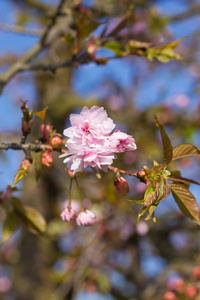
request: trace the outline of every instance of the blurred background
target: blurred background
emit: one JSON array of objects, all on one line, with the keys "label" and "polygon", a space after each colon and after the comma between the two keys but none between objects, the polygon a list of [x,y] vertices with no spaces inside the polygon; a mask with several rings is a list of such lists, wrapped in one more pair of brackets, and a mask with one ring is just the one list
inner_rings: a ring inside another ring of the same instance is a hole
[{"label": "blurred background", "polygon": [[[101,180],[88,170],[78,177],[85,206],[96,213],[97,221],[92,227],[78,228],[75,223],[64,223],[59,216],[68,201],[69,178],[59,154],[53,153],[54,161],[50,168],[43,166],[40,178],[36,182],[34,165],[27,177],[16,186],[21,189],[17,193],[24,203],[38,209],[44,216],[48,224],[47,231],[52,238],[37,236],[29,232],[23,226],[6,242],[0,244],[0,299],[7,300],[101,300],[120,299],[125,300],[176,299],[180,298],[166,298],[166,292],[173,289],[174,295],[188,286],[197,288],[196,292],[182,299],[200,299],[198,294],[200,271],[200,234],[198,225],[185,218],[178,209],[176,204],[171,196],[162,202],[156,211],[157,223],[141,221],[137,224],[137,214],[141,207],[117,195],[113,183],[115,175],[111,172],[101,174]],[[62,68],[55,72],[31,71],[18,74],[5,86],[0,97],[0,142],[19,142],[21,135],[21,120],[22,116],[20,99],[27,100],[31,110],[40,110],[48,106],[46,121],[54,126],[60,134],[69,124],[69,113],[79,113],[84,105],[90,107],[94,105],[103,106],[118,128],[135,138],[138,150],[121,154],[113,165],[128,171],[137,171],[145,165],[151,168],[153,159],[162,163],[162,149],[160,137],[152,114],[157,115],[161,123],[165,125],[173,146],[186,142],[200,147],[200,85],[199,81],[200,75],[200,1],[194,0],[143,0],[139,1],[121,0],[114,1],[110,0],[88,0],[75,3],[88,8],[94,21],[103,23],[85,40],[100,35],[106,24],[111,31],[129,11],[133,20],[116,34],[116,39],[123,43],[131,39],[143,42],[169,41],[186,38],[178,47],[177,51],[183,59],[162,63],[156,60],[150,62],[144,57],[134,55],[123,58],[111,59],[104,66],[91,62],[74,67]],[[39,41],[41,32],[48,24],[50,16],[60,2],[57,0],[0,0],[0,70],[2,74]],[[7,184],[11,184],[24,155],[21,151],[0,151],[0,190],[5,192]],[[71,57],[71,49],[65,39],[58,39],[55,43],[41,53],[36,61],[50,63],[58,63]],[[183,177],[200,180],[199,157],[191,157],[171,163],[170,168],[179,169]],[[143,199],[146,185],[131,177],[125,177],[131,187],[127,199]],[[34,118],[33,129],[27,141],[34,141],[40,137],[41,120]],[[111,57],[113,52],[99,48],[98,57]],[[199,187],[191,185],[190,189],[200,204]],[[79,196],[74,183],[72,193],[75,205]],[[4,220],[4,212],[0,207],[0,218]],[[24,32],[20,32],[19,28],[24,28]]]}]

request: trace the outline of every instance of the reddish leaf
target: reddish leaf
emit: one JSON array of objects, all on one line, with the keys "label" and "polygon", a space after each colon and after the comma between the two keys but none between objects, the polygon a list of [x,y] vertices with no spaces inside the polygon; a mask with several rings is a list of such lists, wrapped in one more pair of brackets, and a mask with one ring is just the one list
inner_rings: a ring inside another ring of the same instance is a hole
[{"label": "reddish leaf", "polygon": [[174,160],[184,157],[189,156],[196,155],[200,154],[200,150],[195,146],[191,144],[187,143],[182,143],[184,144],[181,144],[173,148],[173,156],[172,160]]},{"label": "reddish leaf", "polygon": [[171,142],[169,137],[164,127],[158,120],[156,116],[157,115],[154,115],[155,121],[156,119],[156,124],[160,131],[161,136],[162,140],[164,156],[164,160],[163,163],[164,165],[168,165],[172,160],[173,155]]},{"label": "reddish leaf", "polygon": [[180,209],[183,214],[191,219],[200,225],[199,215],[199,211],[198,206],[196,202],[194,195],[184,186],[185,185],[172,183],[171,185],[170,183],[170,187],[172,191],[173,196]]}]

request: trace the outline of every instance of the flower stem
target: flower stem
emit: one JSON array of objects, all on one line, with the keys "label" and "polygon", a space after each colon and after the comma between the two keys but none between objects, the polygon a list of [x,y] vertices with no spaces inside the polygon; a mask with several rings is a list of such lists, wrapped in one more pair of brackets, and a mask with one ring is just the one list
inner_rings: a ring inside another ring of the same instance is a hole
[{"label": "flower stem", "polygon": [[80,190],[78,182],[77,177],[75,179],[76,181],[78,193],[80,204],[81,206],[81,210],[84,211],[84,209],[81,196]]},{"label": "flower stem", "polygon": [[68,207],[71,208],[71,197],[72,183],[72,178],[70,178],[70,182],[69,193],[69,202]]}]

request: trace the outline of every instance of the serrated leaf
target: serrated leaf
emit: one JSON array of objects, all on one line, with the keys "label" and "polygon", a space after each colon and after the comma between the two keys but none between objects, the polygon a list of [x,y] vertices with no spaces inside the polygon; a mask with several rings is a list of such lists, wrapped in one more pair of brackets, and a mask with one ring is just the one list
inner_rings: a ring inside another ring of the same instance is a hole
[{"label": "serrated leaf", "polygon": [[125,50],[121,44],[117,41],[111,41],[106,43],[105,42],[104,47],[112,51],[118,55],[120,55],[125,52]]},{"label": "serrated leaf", "polygon": [[5,222],[3,223],[2,232],[2,242],[6,242],[20,227],[20,223],[18,218],[15,212],[13,211],[8,213]]},{"label": "serrated leaf", "polygon": [[180,184],[171,183],[170,186],[173,196],[180,209],[183,214],[191,219],[200,225],[199,214],[199,209],[196,200],[194,196],[187,188]]},{"label": "serrated leaf", "polygon": [[171,142],[169,137],[164,127],[158,120],[157,116],[155,115],[154,114],[155,121],[156,119],[156,124],[160,131],[161,136],[162,140],[164,156],[163,164],[166,166],[167,165],[172,161],[173,154]]},{"label": "serrated leaf", "polygon": [[30,113],[34,114],[44,121],[46,116],[46,110],[49,108],[47,107],[42,110],[40,111],[33,111]]},{"label": "serrated leaf", "polygon": [[143,200],[135,200],[127,199],[128,202],[139,204],[144,204],[145,202],[144,198]]},{"label": "serrated leaf", "polygon": [[200,185],[200,183],[194,180],[182,177],[174,177],[170,176],[169,179],[170,180],[177,182],[177,181],[179,182],[190,183],[188,184],[192,183],[195,184]]},{"label": "serrated leaf", "polygon": [[173,156],[172,160],[175,160],[183,157],[196,155],[200,154],[200,150],[195,146],[191,144],[187,143],[182,143],[184,144],[180,144],[173,148]]},{"label": "serrated leaf", "polygon": [[40,233],[44,233],[46,229],[46,222],[44,218],[40,213],[40,212],[36,210],[36,209],[29,206],[24,206],[20,200],[21,199],[13,198],[12,197],[12,201],[14,209],[16,213],[20,219],[27,228],[27,229],[33,233],[37,234]]},{"label": "serrated leaf", "polygon": [[180,177],[181,176],[181,172],[178,170],[170,170],[171,176],[174,177]]}]

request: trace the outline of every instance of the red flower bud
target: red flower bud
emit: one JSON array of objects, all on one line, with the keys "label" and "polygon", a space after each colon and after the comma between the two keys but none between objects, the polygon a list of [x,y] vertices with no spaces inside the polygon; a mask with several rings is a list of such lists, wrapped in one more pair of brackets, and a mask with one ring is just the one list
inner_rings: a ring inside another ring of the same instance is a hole
[{"label": "red flower bud", "polygon": [[68,174],[70,177],[71,178],[75,178],[76,176],[77,175],[72,173],[74,172],[69,169],[67,169]]},{"label": "red flower bud", "polygon": [[140,180],[142,182],[146,182],[147,178],[146,174],[147,176],[147,174],[145,170],[143,169],[142,169],[137,172],[137,176]]},{"label": "red flower bud", "polygon": [[41,160],[42,164],[47,165],[45,166],[50,167],[53,161],[53,159],[52,154],[48,151],[46,151],[42,153],[42,157]]},{"label": "red flower bud", "polygon": [[171,291],[167,291],[164,295],[164,300],[176,300],[177,298],[176,294],[175,293]]},{"label": "red flower bud", "polygon": [[26,176],[28,174],[30,167],[31,163],[29,159],[24,159],[21,164],[18,170],[23,170]]},{"label": "red flower bud", "polygon": [[194,267],[193,271],[193,275],[194,279],[198,280],[200,277],[200,266],[195,266],[197,267]]},{"label": "red flower bud", "polygon": [[186,289],[186,294],[189,300],[190,299],[194,299],[195,295],[196,297],[197,291],[196,287],[191,285],[192,286],[187,286]]},{"label": "red flower bud", "polygon": [[130,190],[129,186],[127,182],[123,177],[119,176],[119,177],[117,176],[114,181],[114,184],[119,195],[124,196],[128,195],[127,194]]},{"label": "red flower bud", "polygon": [[62,139],[60,137],[56,136],[50,141],[50,143],[54,150],[55,149],[61,149],[62,143]]},{"label": "red flower bud", "polygon": [[42,124],[40,128],[41,130],[41,137],[46,141],[48,141],[50,137],[50,132],[51,126],[49,125]]}]

